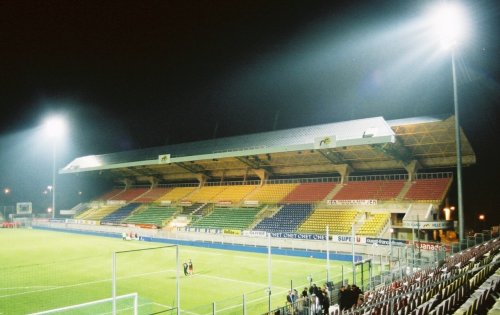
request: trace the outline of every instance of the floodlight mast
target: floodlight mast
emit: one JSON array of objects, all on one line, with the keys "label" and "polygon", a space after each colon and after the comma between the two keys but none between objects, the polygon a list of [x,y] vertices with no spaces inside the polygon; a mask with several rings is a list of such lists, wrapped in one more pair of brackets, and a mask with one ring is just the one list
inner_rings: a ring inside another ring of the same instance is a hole
[{"label": "floodlight mast", "polygon": [[51,140],[52,144],[52,191],[51,189],[52,195],[52,218],[55,218],[56,208],[56,160],[57,162],[56,154],[57,140],[65,130],[65,123],[63,119],[59,117],[51,117],[46,121],[45,126],[46,132]]},{"label": "floodlight mast", "polygon": [[460,39],[464,38],[466,22],[463,9],[454,3],[444,2],[434,10],[432,17],[433,28],[441,43],[442,48],[451,51],[452,80],[453,82],[453,99],[455,122],[456,161],[457,175],[458,220],[459,226],[458,238],[461,242],[464,238],[464,213],[462,187],[462,163],[461,140],[459,117],[459,111],[457,85],[456,67],[455,62],[455,53],[456,47]]}]

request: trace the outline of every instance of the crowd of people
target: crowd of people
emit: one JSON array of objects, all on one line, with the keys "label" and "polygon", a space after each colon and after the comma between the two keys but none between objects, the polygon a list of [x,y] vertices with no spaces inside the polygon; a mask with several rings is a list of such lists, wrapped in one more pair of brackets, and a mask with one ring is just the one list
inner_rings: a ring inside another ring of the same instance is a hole
[{"label": "crowd of people", "polygon": [[138,234],[131,231],[127,233],[128,232],[124,232],[126,231],[122,232],[122,239],[125,240],[140,240],[140,238]]},{"label": "crowd of people", "polygon": [[[304,287],[303,291],[299,294],[296,289],[289,290],[286,297],[287,307],[285,314],[302,314],[305,307],[308,311],[308,314],[321,315],[327,315],[331,311],[330,304],[332,300],[333,288],[332,284],[326,284],[322,287],[319,287],[315,284],[311,284],[310,287]],[[361,305],[364,301],[364,295],[360,288],[354,284],[341,287],[338,292],[338,306],[340,311],[349,309],[356,306]],[[281,315],[279,310],[275,315]]]},{"label": "crowd of people", "polygon": [[329,314],[329,310],[331,297],[332,287],[326,284],[321,288],[316,285],[317,284],[312,284],[309,288],[305,287],[299,296],[297,289],[293,289],[288,292],[286,299],[290,314],[301,313],[304,307],[308,307],[311,311],[311,313],[316,315],[325,314],[325,315]]},{"label": "crowd of people", "polygon": [[340,310],[349,309],[356,305],[361,305],[364,301],[364,297],[363,293],[359,287],[354,284],[352,285],[342,286],[339,291],[338,302]]}]

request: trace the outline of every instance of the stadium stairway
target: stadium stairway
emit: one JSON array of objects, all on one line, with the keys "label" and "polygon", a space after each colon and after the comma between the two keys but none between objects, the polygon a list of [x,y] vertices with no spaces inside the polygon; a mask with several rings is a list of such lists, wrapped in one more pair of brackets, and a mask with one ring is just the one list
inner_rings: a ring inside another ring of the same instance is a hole
[{"label": "stadium stairway", "polygon": [[403,187],[400,192],[396,198],[398,200],[402,200],[407,193],[409,191],[413,184],[409,179],[408,181],[406,181]]},{"label": "stadium stairway", "polygon": [[257,225],[263,220],[267,218],[269,218],[275,215],[283,206],[279,205],[274,206],[266,205],[262,208],[262,209],[257,215],[255,220],[254,221],[248,228],[250,230],[254,230]]},{"label": "stadium stairway", "polygon": [[337,184],[333,190],[325,197],[323,201],[324,201],[325,205],[327,200],[331,200],[334,199],[335,195],[343,188],[343,184]]}]

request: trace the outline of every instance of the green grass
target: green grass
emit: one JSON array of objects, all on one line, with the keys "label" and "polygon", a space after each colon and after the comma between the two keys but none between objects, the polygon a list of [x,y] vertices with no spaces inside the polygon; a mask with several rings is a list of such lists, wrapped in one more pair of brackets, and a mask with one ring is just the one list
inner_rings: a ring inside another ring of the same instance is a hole
[{"label": "green grass", "polygon": [[[125,251],[166,246],[161,244],[49,231],[21,229],[0,229],[1,260],[0,265],[0,315],[27,314],[112,297],[112,252]],[[243,294],[247,303],[247,314],[262,314],[267,311],[268,257],[263,254],[182,246],[179,250],[181,264],[189,259],[193,260],[195,275],[186,277],[181,270],[180,285],[182,314],[211,314],[214,301],[218,314],[242,314]],[[175,247],[116,254],[117,295],[137,292],[141,301],[140,315],[163,311],[176,304],[176,270]],[[272,255],[272,308],[282,306],[291,283],[300,292],[307,282],[307,275],[311,274],[316,284],[323,285],[326,278],[325,260]],[[110,303],[99,308],[63,314],[110,314]],[[331,277],[335,281],[341,281],[341,262],[331,262]],[[118,305],[119,314],[132,314],[123,302]],[[350,264],[346,262],[343,271],[350,271]]]}]

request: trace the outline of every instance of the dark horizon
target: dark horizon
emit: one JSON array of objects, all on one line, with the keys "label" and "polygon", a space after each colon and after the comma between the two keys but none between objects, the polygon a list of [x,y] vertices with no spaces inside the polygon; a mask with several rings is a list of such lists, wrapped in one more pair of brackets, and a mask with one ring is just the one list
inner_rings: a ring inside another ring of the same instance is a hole
[{"label": "dark horizon", "polygon": [[[422,32],[421,21],[428,7],[436,1],[405,2],[397,1],[357,2],[305,1],[122,1],[119,6],[111,3],[48,0],[43,2],[7,1],[0,5],[0,27],[7,31],[0,34],[0,99],[2,107],[0,129],[2,175],[0,185],[13,189],[8,201],[25,201],[30,198],[40,206],[46,202],[41,192],[51,180],[50,144],[35,131],[49,113],[61,113],[67,116],[71,126],[66,143],[58,149],[58,169],[79,156],[117,152],[229,136],[378,116],[391,119],[440,114],[453,114],[453,103],[450,54],[437,49]],[[476,154],[477,163],[464,169],[464,199],[467,225],[477,226],[477,214],[484,212],[493,225],[500,222],[494,202],[498,174],[496,137],[499,133],[499,62],[498,27],[500,4],[494,0],[457,1],[467,7],[472,31],[456,52],[461,125]],[[59,179],[68,195],[110,185],[99,181],[99,176],[74,176],[58,175]],[[456,189],[451,189],[450,202],[456,200]]]}]

